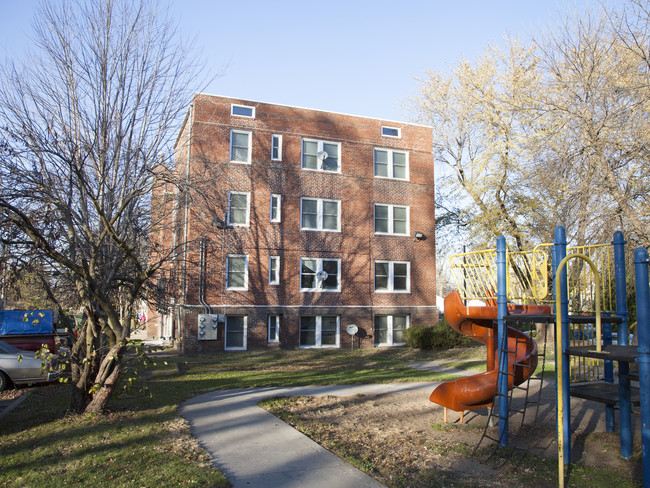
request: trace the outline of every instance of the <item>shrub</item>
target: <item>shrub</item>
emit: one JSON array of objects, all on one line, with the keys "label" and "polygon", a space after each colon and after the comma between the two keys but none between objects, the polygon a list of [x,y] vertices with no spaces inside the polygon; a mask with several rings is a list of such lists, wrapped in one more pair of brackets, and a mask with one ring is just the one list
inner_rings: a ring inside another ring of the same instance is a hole
[{"label": "shrub", "polygon": [[472,343],[471,339],[450,328],[443,318],[437,326],[425,327],[411,327],[405,331],[406,342],[409,347],[421,349],[430,349],[443,350],[455,347],[468,345]]}]

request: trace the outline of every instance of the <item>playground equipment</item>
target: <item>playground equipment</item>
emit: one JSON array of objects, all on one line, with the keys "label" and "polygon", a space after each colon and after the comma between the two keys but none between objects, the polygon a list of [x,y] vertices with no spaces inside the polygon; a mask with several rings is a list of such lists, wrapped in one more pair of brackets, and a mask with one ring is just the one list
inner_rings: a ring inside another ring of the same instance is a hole
[{"label": "playground equipment", "polygon": [[[429,399],[457,412],[492,405],[491,414],[498,406],[499,446],[508,444],[509,390],[529,381],[537,363],[537,348],[531,336],[505,324],[538,323],[555,324],[556,390],[558,422],[558,466],[560,487],[564,486],[564,465],[571,461],[570,424],[571,395],[605,404],[607,431],[615,431],[615,407],[618,407],[622,458],[632,457],[631,406],[640,405],[642,430],[644,488],[650,488],[650,307],[647,250],[640,248],[635,254],[638,347],[629,345],[628,319],[625,268],[625,243],[622,233],[616,232],[612,244],[568,248],[564,228],[557,227],[553,244],[544,244],[529,252],[509,253],[503,237],[497,239],[497,249],[452,256],[451,265],[459,290],[445,299],[445,315],[452,328],[488,345],[487,373],[439,385]],[[475,298],[485,300],[486,307],[465,307],[461,301]],[[639,364],[639,375],[630,374],[630,363]],[[618,376],[614,378],[614,363],[618,363]],[[549,262],[553,264],[549,281]],[[631,382],[638,382],[640,387],[632,387]]]}]

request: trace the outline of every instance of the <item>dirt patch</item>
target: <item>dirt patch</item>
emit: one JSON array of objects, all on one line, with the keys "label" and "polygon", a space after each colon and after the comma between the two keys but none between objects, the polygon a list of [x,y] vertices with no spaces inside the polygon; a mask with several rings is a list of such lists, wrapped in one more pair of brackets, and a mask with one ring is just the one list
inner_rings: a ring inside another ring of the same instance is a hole
[{"label": "dirt patch", "polygon": [[[488,417],[488,408],[467,412],[461,425],[458,412],[449,412],[448,423],[443,423],[443,408],[431,403],[418,392],[398,393],[349,397],[299,397],[280,402],[272,411],[325,447],[361,468],[389,487],[557,487],[557,449],[554,414],[549,416],[550,408],[540,408],[540,414],[534,423],[534,410],[528,412],[523,427],[519,416],[512,417],[508,448],[498,448],[495,442],[483,436]],[[635,457],[631,461],[620,459],[618,435],[596,431],[600,424],[591,418],[575,418],[572,448],[575,465],[570,468],[566,486],[640,486],[640,447],[635,445]],[[488,436],[498,437],[498,427],[487,429]],[[585,410],[579,406],[575,410],[578,416]],[[593,404],[593,408],[604,409],[603,405]]]}]

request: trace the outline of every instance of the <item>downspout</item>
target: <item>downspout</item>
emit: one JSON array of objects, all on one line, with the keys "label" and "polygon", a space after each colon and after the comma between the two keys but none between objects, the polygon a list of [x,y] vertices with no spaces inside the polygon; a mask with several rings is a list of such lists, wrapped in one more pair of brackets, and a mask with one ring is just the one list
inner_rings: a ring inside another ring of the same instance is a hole
[{"label": "downspout", "polygon": [[190,179],[189,175],[190,171],[191,143],[193,120],[193,114],[194,104],[192,103],[189,108],[190,113],[188,123],[187,155],[186,168],[186,182],[187,186],[185,189],[184,228],[183,249],[183,269],[182,292],[182,304],[186,306],[187,292],[187,265],[188,243],[188,230],[189,208],[189,194],[188,192]]}]

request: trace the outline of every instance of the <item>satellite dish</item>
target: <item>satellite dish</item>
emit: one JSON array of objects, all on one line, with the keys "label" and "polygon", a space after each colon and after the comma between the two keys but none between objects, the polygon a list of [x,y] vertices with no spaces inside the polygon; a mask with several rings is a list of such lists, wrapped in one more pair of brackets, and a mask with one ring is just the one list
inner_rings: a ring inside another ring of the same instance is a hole
[{"label": "satellite dish", "polygon": [[317,158],[320,160],[324,160],[328,158],[328,153],[325,151],[321,151],[317,153]]},{"label": "satellite dish", "polygon": [[322,281],[326,280],[328,276],[328,273],[325,271],[320,271],[316,273],[316,276],[317,280]]},{"label": "satellite dish", "polygon": [[351,324],[346,327],[346,329],[347,333],[352,336],[356,334],[358,332],[358,328],[357,325],[353,324]]}]

